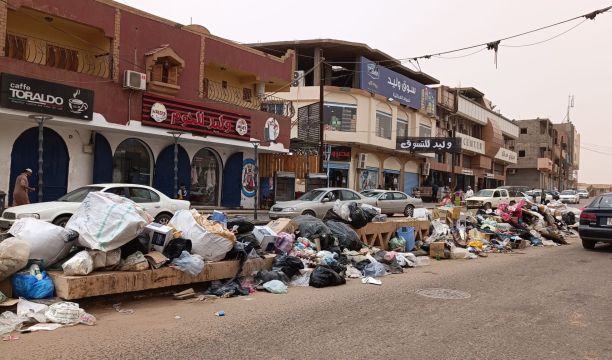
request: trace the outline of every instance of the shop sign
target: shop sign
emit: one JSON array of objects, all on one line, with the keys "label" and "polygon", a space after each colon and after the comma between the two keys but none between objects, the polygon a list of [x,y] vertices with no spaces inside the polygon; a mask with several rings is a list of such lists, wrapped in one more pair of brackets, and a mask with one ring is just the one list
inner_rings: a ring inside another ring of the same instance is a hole
[{"label": "shop sign", "polygon": [[[364,57],[360,57],[360,88],[370,92],[378,94],[396,101],[417,110],[422,108],[428,112],[435,113],[435,107],[437,99],[437,92],[428,88],[424,85],[403,75],[389,69],[379,64]],[[425,97],[425,101],[421,100]]]},{"label": "shop sign", "polygon": [[484,154],[485,152],[485,144],[483,140],[478,139],[471,136],[460,133],[455,134],[462,139],[462,149],[464,150],[471,151],[475,153]]},{"label": "shop sign", "polygon": [[330,156],[330,161],[349,162],[351,161],[351,147],[343,146],[332,146]]},{"label": "shop sign", "polygon": [[485,178],[489,178],[491,179],[495,177],[493,173],[485,173]]},{"label": "shop sign", "polygon": [[243,161],[242,176],[241,174],[242,192],[243,195],[250,198],[255,196],[256,184],[256,165],[254,159],[246,159]]},{"label": "shop sign", "polygon": [[474,174],[473,170],[471,169],[463,169],[462,172],[462,174],[470,176],[473,176]]},{"label": "shop sign", "polygon": [[398,137],[396,145],[396,149],[422,153],[444,152],[451,153],[457,153],[461,151],[461,139],[457,137],[446,138],[436,137]]},{"label": "shop sign", "polygon": [[513,151],[504,148],[500,148],[495,156],[495,159],[501,160],[509,163],[516,164],[517,162],[517,153]]},{"label": "shop sign", "polygon": [[[143,94],[142,109],[142,116],[141,120],[143,125],[158,127],[189,132],[198,135],[209,135],[242,140],[250,140],[251,119],[250,116],[220,109],[197,103],[166,98],[148,93]],[[278,137],[278,130],[275,135]]]},{"label": "shop sign", "polygon": [[265,124],[264,131],[265,140],[269,142],[276,142],[277,139],[280,133],[280,127],[278,122],[275,118],[271,117],[269,118],[268,118]]},{"label": "shop sign", "polygon": [[5,73],[1,73],[0,98],[0,105],[4,107],[19,110],[45,114],[62,116],[86,120],[92,120],[93,114],[93,110],[94,92],[90,90],[16,75]]}]

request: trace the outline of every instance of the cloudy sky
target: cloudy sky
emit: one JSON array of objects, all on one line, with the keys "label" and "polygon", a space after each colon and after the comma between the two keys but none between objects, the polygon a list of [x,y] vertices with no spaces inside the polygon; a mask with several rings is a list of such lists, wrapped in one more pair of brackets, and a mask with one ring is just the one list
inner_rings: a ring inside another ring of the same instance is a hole
[{"label": "cloudy sky", "polygon": [[[322,38],[331,38],[365,43],[398,58],[414,57],[491,41],[570,18],[612,5],[612,0],[538,0],[494,1],[486,0],[390,1],[302,1],[276,0],[249,1],[245,0],[214,1],[121,0],[120,2],[183,24],[195,23],[207,27],[213,34],[243,43]],[[539,45],[516,47],[508,46],[525,45],[551,38],[579,24],[581,20],[501,43],[496,70],[492,51],[482,51],[471,56],[451,59],[435,58],[420,61],[421,69],[450,86],[473,86],[484,92],[509,119],[548,117],[555,123],[565,120],[569,93],[575,96],[575,105],[569,116],[582,135],[579,181],[593,183],[612,183],[612,11],[597,16],[594,21],[588,20],[565,34]],[[473,50],[446,56],[455,57],[469,54]]]}]

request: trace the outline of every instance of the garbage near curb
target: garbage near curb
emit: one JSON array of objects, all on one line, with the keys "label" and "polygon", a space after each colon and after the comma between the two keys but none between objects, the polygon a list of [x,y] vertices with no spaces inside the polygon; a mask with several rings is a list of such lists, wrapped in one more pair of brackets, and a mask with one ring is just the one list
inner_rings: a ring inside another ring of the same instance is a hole
[{"label": "garbage near curb", "polygon": [[332,220],[325,221],[325,224],[329,229],[334,236],[338,239],[338,244],[341,249],[346,249],[359,251],[362,247],[362,243],[357,234],[350,226],[345,223],[340,222]]},{"label": "garbage near curb", "polygon": [[201,273],[205,266],[203,258],[200,255],[194,254],[193,255],[186,251],[183,251],[179,257],[172,260],[171,266],[176,268],[193,276],[195,276]]},{"label": "garbage near curb", "polygon": [[315,268],[315,270],[311,273],[310,278],[309,285],[316,288],[321,288],[331,286],[343,285],[347,282],[342,276],[326,265],[320,265]]},{"label": "garbage near curb", "polygon": [[75,255],[70,259],[63,264],[62,267],[65,275],[73,276],[78,275],[86,275],[90,273],[94,270],[94,261],[88,251],[84,250]]},{"label": "garbage near curb", "polygon": [[109,251],[120,247],[139,235],[147,224],[152,222],[152,217],[138,205],[129,199],[111,193],[95,192],[90,192],[66,224],[66,229],[76,231],[79,235],[78,241],[80,245],[93,250]]},{"label": "garbage near curb", "polygon": [[271,293],[278,294],[286,294],[288,291],[287,285],[281,281],[277,280],[272,280],[263,284],[263,288],[267,291]]},{"label": "garbage near curb", "polygon": [[26,299],[41,299],[52,298],[54,293],[54,284],[45,271],[41,269],[39,265],[35,263],[23,271],[16,273],[12,276],[13,296],[16,297],[22,297]]},{"label": "garbage near curb", "polygon": [[26,241],[15,238],[8,238],[0,243],[0,281],[6,279],[27,265],[30,252],[30,246]]},{"label": "garbage near curb", "polygon": [[68,255],[71,248],[75,243],[79,236],[78,232],[57,226],[48,222],[33,218],[22,218],[15,221],[8,232],[17,238],[25,241],[29,244],[30,250],[29,259],[43,260],[44,266],[48,267],[54,264]]},{"label": "garbage near curb", "polygon": [[233,247],[236,238],[234,234],[225,228],[223,224],[213,221],[205,219],[203,215],[194,210],[179,210],[174,215],[169,224],[181,232],[183,237],[192,241],[192,253],[202,256],[205,261],[217,261],[222,260],[225,256]]}]

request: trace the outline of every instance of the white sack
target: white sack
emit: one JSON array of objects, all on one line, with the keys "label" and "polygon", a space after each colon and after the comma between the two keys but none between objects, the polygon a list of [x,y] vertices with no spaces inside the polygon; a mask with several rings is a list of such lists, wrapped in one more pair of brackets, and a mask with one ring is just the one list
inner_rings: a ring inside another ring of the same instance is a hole
[{"label": "white sack", "polygon": [[24,240],[16,238],[8,238],[0,243],[0,281],[2,281],[26,266],[29,258],[29,244]]},{"label": "white sack", "polygon": [[233,247],[233,242],[215,233],[208,232],[205,228],[199,225],[194,218],[192,212],[188,210],[178,210],[169,223],[182,233],[183,238],[191,240],[192,244],[192,249],[191,253],[202,256],[205,261],[221,261],[225,256]]},{"label": "white sack", "polygon": [[8,232],[14,236],[27,242],[30,246],[30,252],[29,259],[43,260],[43,265],[46,267],[50,266],[65,258],[69,253],[77,238],[74,232],[48,222],[33,218],[22,218],[15,221]]},{"label": "white sack", "polygon": [[150,217],[140,206],[128,199],[114,194],[99,192],[90,192],[66,225],[67,229],[74,230],[79,233],[79,244],[89,249],[107,251],[116,249],[137,237],[149,222]]},{"label": "white sack", "polygon": [[65,275],[71,276],[80,275],[86,275],[90,273],[94,270],[94,261],[90,255],[86,250],[82,250],[71,258],[62,265],[63,270]]}]

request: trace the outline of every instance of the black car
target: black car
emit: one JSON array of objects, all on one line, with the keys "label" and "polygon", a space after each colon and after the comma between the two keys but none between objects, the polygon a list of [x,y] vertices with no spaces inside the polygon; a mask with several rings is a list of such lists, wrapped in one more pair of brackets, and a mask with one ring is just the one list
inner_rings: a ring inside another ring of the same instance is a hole
[{"label": "black car", "polygon": [[589,205],[584,208],[580,216],[579,225],[579,234],[581,238],[584,249],[594,249],[597,242],[612,243],[612,193],[607,193],[596,197]]}]

